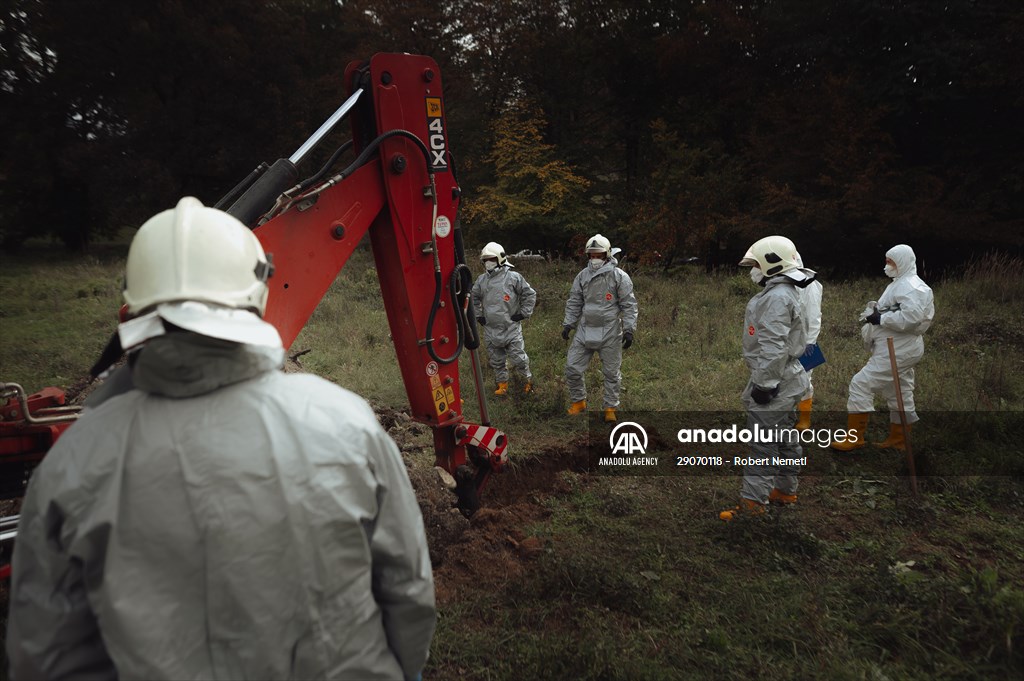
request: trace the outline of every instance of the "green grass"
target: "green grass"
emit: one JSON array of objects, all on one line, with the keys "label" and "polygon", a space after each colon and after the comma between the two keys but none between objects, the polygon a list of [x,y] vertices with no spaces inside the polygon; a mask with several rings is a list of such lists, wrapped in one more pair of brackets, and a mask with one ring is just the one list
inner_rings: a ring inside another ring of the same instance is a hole
[{"label": "green grass", "polygon": [[[491,421],[509,433],[513,475],[544,469],[562,484],[541,500],[545,513],[522,530],[544,546],[519,575],[460,591],[460,598],[443,604],[425,679],[603,679],[777,678],[786,679],[1014,679],[1024,670],[1024,497],[1020,477],[947,476],[921,479],[921,496],[912,499],[900,475],[859,475],[855,464],[842,473],[803,479],[799,504],[761,521],[723,525],[715,515],[737,497],[737,477],[603,477],[541,467],[587,431],[585,421],[565,418],[564,342],[559,335],[565,299],[578,263],[528,263],[519,268],[539,293],[537,311],[524,330],[538,391],[488,401]],[[649,271],[634,274],[641,316],[635,345],[624,353],[624,410],[734,411],[748,375],[740,354],[743,307],[755,290],[744,274],[710,276],[684,267],[668,278]],[[943,281],[932,281],[938,312],[918,374],[916,397],[921,412],[1024,411],[1024,266],[992,256]],[[21,382],[28,389],[67,384],[84,376],[115,325],[123,253],[56,260],[44,252],[0,259],[0,380]],[[369,255],[358,251],[293,346],[304,367],[384,405],[402,409],[406,401]],[[847,382],[866,360],[856,319],[866,300],[878,298],[886,279],[825,282],[823,346],[829,362],[814,372],[816,411],[845,412]],[[921,446],[952,453],[997,450],[1017,433],[945,433],[933,423]],[[468,419],[478,416],[467,357],[461,375]],[[586,377],[592,403],[598,405],[602,379],[596,361]],[[483,561],[480,574],[495,568]]]},{"label": "green grass", "polygon": [[[598,479],[551,503],[552,519],[532,529],[548,546],[528,579],[479,598],[479,603],[453,605],[442,620],[434,661],[439,678],[742,678],[1010,678],[1019,670],[1024,591],[1021,587],[1019,530],[1003,525],[998,517],[969,518],[949,513],[941,501],[932,508],[867,508],[848,499],[823,502],[812,494],[810,514],[790,510],[768,521],[723,526],[707,510],[731,495],[731,490],[693,489],[691,482],[659,477],[642,481]],[[964,535],[1002,539],[987,567],[965,566],[947,558],[954,555],[967,564]],[[503,645],[491,655],[485,641],[504,636]],[[826,519],[837,523],[816,535]],[[927,515],[931,528],[917,527]]]},{"label": "green grass", "polygon": [[121,298],[123,264],[126,248],[112,248],[99,255],[68,257],[44,250],[16,257],[5,255],[0,257],[0,380],[19,383],[30,392],[49,385],[65,385],[85,377],[116,327]]}]

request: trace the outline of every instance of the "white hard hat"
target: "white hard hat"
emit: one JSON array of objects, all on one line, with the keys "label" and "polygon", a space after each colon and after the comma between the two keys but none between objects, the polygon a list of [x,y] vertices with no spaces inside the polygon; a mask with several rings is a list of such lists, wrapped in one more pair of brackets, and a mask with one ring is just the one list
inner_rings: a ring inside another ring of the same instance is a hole
[{"label": "white hard hat", "polygon": [[611,247],[610,242],[607,238],[600,234],[596,234],[589,238],[586,245],[585,250],[587,253],[600,251],[610,256]]},{"label": "white hard hat", "polygon": [[245,343],[272,344],[273,327],[260,319],[265,311],[269,291],[267,283],[273,268],[257,237],[237,219],[220,210],[205,207],[193,196],[180,199],[175,208],[157,214],[141,226],[131,243],[126,265],[124,297],[130,315],[140,316],[153,311],[168,322],[202,335]]},{"label": "white hard hat", "polygon": [[495,242],[488,242],[481,251],[480,258],[482,260],[490,258],[496,258],[499,266],[505,264],[507,259],[504,248],[499,244]]},{"label": "white hard hat", "polygon": [[788,238],[778,235],[772,235],[759,240],[750,247],[739,263],[742,266],[757,266],[768,277],[798,269],[800,265],[800,258],[794,243]]}]

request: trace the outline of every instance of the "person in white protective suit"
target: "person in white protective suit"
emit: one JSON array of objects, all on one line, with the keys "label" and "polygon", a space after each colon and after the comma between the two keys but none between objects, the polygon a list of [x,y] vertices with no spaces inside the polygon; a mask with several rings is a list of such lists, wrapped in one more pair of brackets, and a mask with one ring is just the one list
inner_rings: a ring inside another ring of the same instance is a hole
[{"label": "person in white protective suit", "polygon": [[[817,342],[820,334],[822,317],[821,308],[823,293],[823,286],[816,277],[808,285],[799,289],[801,297],[802,308],[801,315],[804,321],[807,347],[805,352],[810,353]],[[808,390],[798,404],[798,420],[794,428],[800,430],[806,430],[810,428],[814,389],[813,384],[813,369],[807,371],[808,381]],[[799,268],[804,268],[802,258],[798,252],[796,260]]]},{"label": "person in white protective suit", "polygon": [[801,268],[796,248],[789,238],[776,235],[763,238],[753,244],[738,264],[750,268],[751,279],[764,289],[751,298],[746,307],[742,340],[743,355],[751,374],[741,398],[747,411],[747,429],[776,432],[771,442],[753,441],[751,459],[767,461],[765,465],[744,466],[739,505],[721,512],[719,518],[729,522],[741,516],[754,516],[764,514],[768,503],[791,504],[797,501],[799,465],[772,465],[776,457],[792,461],[801,457],[802,451],[799,440],[785,433],[795,433],[796,406],[808,389],[809,379],[799,359],[806,350],[806,325],[803,317],[804,303],[801,291],[814,281],[815,272]]},{"label": "person in white protective suit", "polygon": [[608,239],[599,233],[587,240],[585,252],[590,262],[574,279],[566,304],[561,335],[566,341],[574,328],[575,334],[568,350],[565,374],[571,405],[568,410],[569,415],[582,414],[586,409],[586,389],[584,375],[594,353],[600,356],[604,381],[603,405],[605,421],[615,421],[620,401],[622,351],[632,345],[637,324],[638,308],[630,276],[618,267]]},{"label": "person in white protective suit", "polygon": [[892,280],[878,301],[870,301],[861,320],[864,324],[861,332],[871,356],[867,363],[852,379],[849,385],[847,429],[852,435],[843,442],[833,442],[832,448],[844,453],[865,446],[865,435],[876,394],[886,398],[890,412],[890,429],[888,437],[876,445],[885,448],[905,449],[905,441],[889,355],[887,338],[892,337],[907,427],[919,420],[914,402],[915,368],[924,355],[923,334],[930,328],[935,314],[933,292],[917,274],[915,253],[909,245],[901,244],[887,250],[884,271]]},{"label": "person in white protective suit", "polygon": [[23,505],[13,567],[7,647],[11,678],[208,679],[247,678],[415,679],[422,672],[435,625],[434,587],[422,517],[399,452],[363,399],[318,377],[281,372],[284,352],[277,330],[263,319],[272,267],[254,234],[234,218],[188,197],[144,223],[134,238],[127,258],[124,296],[131,319],[118,327],[135,387],[87,409],[34,471]]},{"label": "person in white protective suit", "polygon": [[528,356],[525,350],[522,323],[532,315],[536,302],[536,292],[521,274],[513,269],[501,245],[491,241],[482,249],[480,257],[486,271],[479,276],[472,289],[473,308],[478,323],[484,327],[484,339],[488,353],[489,363],[494,371],[497,388],[494,394],[500,396],[508,394],[509,364],[525,379],[523,391],[527,393],[532,391],[533,385]]}]

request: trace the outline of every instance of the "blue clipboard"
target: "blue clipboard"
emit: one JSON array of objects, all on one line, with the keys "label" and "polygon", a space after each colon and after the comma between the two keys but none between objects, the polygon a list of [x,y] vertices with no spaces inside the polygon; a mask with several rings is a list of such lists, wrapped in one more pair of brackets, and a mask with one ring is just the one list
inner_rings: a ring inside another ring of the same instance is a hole
[{"label": "blue clipboard", "polygon": [[811,346],[811,349],[798,359],[806,371],[809,371],[825,363],[826,359],[821,350],[819,345],[816,343]]}]

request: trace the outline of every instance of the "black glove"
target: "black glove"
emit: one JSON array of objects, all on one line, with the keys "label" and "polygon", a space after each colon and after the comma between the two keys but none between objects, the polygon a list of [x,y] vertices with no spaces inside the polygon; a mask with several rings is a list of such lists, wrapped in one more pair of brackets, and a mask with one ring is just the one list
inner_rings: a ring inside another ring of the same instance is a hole
[{"label": "black glove", "polygon": [[571,327],[569,326],[563,326],[562,333],[561,331],[561,336],[564,340],[568,340],[571,331]]},{"label": "black glove", "polygon": [[526,318],[520,313],[516,313],[511,316],[511,321],[516,322],[520,322],[524,320]]},{"label": "black glove", "polygon": [[767,404],[778,394],[779,390],[778,386],[770,390],[753,384],[750,396],[758,404],[763,405]]},{"label": "black glove", "polygon": [[486,325],[486,321],[485,317],[477,317],[476,319],[479,325],[484,326]]},{"label": "black glove", "polygon": [[874,325],[879,325],[880,323],[881,314],[877,308],[875,308],[873,313],[865,317],[865,321]]},{"label": "black glove", "polygon": [[632,345],[634,336],[632,331],[628,331],[623,333],[622,349],[628,349]]}]

